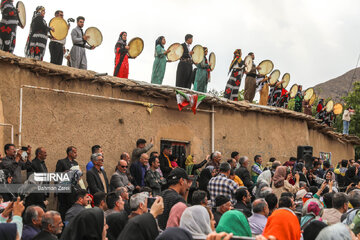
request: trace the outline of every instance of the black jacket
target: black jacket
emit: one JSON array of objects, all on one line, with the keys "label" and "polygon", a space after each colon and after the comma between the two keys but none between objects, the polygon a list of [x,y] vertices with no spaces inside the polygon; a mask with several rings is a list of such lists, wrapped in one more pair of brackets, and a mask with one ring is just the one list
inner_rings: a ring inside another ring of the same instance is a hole
[{"label": "black jacket", "polygon": [[247,168],[241,166],[241,167],[236,170],[235,173],[243,182],[245,186],[249,189],[251,189],[253,187],[254,183],[252,182],[250,174],[248,170],[247,169]]},{"label": "black jacket", "polygon": [[34,237],[33,240],[57,240],[58,238],[54,235],[46,231],[42,231]]},{"label": "black jacket", "polygon": [[242,212],[246,217],[247,218],[251,217],[252,215],[252,213],[251,204],[246,205],[242,202],[239,202],[239,201],[235,204],[234,209],[237,210],[238,210]]},{"label": "black jacket", "polygon": [[71,167],[73,166],[77,166],[78,164],[79,163],[75,160],[71,161],[67,158],[59,160],[58,161],[56,165],[56,172],[64,172],[70,170]]},{"label": "black jacket", "polygon": [[[165,157],[163,153],[161,153],[159,157],[160,164],[160,168],[163,174],[164,178],[168,178],[167,177],[172,170],[172,169],[169,165],[168,159]],[[171,157],[169,156],[168,156],[169,158]]]},{"label": "black jacket", "polygon": [[[94,166],[93,168],[86,172],[86,178],[88,185],[88,187],[90,194],[94,195],[97,192],[105,192],[105,190],[102,182],[99,176],[99,174],[96,168]],[[105,180],[106,186],[107,191],[109,192],[109,185],[106,173],[104,170],[100,169],[103,175]]]}]

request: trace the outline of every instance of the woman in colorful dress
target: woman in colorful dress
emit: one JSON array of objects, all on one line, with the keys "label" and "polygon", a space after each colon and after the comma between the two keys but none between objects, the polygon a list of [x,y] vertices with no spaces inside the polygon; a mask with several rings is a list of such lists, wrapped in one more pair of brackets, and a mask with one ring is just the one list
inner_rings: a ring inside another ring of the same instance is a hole
[{"label": "woman in colorful dress", "polygon": [[302,106],[303,98],[302,87],[300,84],[298,87],[298,91],[295,97],[295,104],[294,111],[298,112],[302,112]]},{"label": "woman in colorful dress", "polygon": [[160,36],[156,41],[155,46],[155,58],[153,66],[152,76],[151,79],[151,83],[160,85],[162,84],[165,73],[166,67],[166,61],[167,63],[166,55],[171,51],[169,50],[165,50],[164,47],[165,43],[166,45],[166,41],[164,36]]},{"label": "woman in colorful dress", "polygon": [[197,91],[206,93],[207,91],[207,85],[209,81],[210,77],[210,66],[206,57],[208,52],[208,50],[205,46],[204,49],[204,58],[201,63],[197,64],[196,65],[197,68],[194,83],[194,90]]},{"label": "woman in colorful dress", "polygon": [[1,3],[1,7],[2,19],[0,23],[0,50],[8,52],[13,53],[15,47],[16,41],[16,33],[17,27],[19,23],[18,16],[18,12],[16,8],[15,8],[13,4],[13,0],[2,0]]},{"label": "woman in colorful dress", "polygon": [[51,29],[52,31],[52,28],[48,27],[46,21],[44,20],[45,12],[45,8],[42,6],[38,6],[35,11],[33,15],[32,21],[31,23],[29,36],[26,44],[25,51],[25,56],[29,58],[31,58],[42,61],[45,54],[46,47],[48,38],[48,34]]},{"label": "woman in colorful dress", "polygon": [[245,67],[244,62],[241,57],[242,54],[241,49],[236,49],[234,52],[234,57],[231,64],[229,69],[229,73],[231,73],[230,77],[228,81],[225,89],[224,98],[227,98],[231,100],[238,101],[238,95],[241,82],[244,73],[244,69]]},{"label": "woman in colorful dress", "polygon": [[120,78],[128,78],[129,72],[128,53],[129,47],[126,42],[127,40],[127,33],[125,32],[121,32],[118,40],[115,46],[115,55],[116,53],[115,61],[115,65],[114,76],[116,76]]}]

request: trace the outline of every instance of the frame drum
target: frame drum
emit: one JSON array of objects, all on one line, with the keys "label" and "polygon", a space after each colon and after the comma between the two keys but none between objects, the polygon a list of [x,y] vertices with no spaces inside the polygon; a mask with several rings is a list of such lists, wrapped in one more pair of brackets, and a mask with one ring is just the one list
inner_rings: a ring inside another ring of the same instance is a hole
[{"label": "frame drum", "polygon": [[248,55],[247,55],[244,60],[245,66],[245,70],[246,72],[250,72],[252,68],[253,62],[252,57]]},{"label": "frame drum", "polygon": [[16,9],[18,10],[18,14],[19,26],[24,29],[26,24],[26,11],[24,3],[22,1],[18,1],[16,5]]},{"label": "frame drum", "polygon": [[312,99],[313,95],[314,95],[314,91],[313,88],[309,88],[305,91],[304,100],[306,101],[310,101],[308,100]]},{"label": "frame drum", "polygon": [[131,39],[128,45],[129,47],[128,54],[130,58],[135,58],[141,54],[143,50],[144,46],[144,43],[142,39],[138,37]]},{"label": "frame drum", "polygon": [[171,51],[167,54],[168,61],[174,62],[180,59],[183,54],[184,50],[183,46],[179,43],[174,43],[167,49]]},{"label": "frame drum", "polygon": [[273,62],[270,60],[264,60],[257,66],[261,68],[262,69],[258,70],[259,74],[263,75],[267,75],[268,74],[273,70],[274,66]]},{"label": "frame drum", "polygon": [[68,25],[66,21],[63,18],[59,17],[53,17],[49,23],[49,26],[55,29],[55,31],[50,31],[51,36],[57,40],[61,40],[65,39],[68,33]]},{"label": "frame drum", "polygon": [[342,114],[343,110],[343,108],[342,104],[338,103],[334,105],[333,110],[334,114],[337,115]]},{"label": "frame drum", "polygon": [[191,56],[194,63],[194,64],[198,64],[202,62],[204,58],[204,50],[202,46],[200,45],[195,45],[192,50],[194,52],[192,56]]},{"label": "frame drum", "polygon": [[313,93],[313,95],[309,101],[309,105],[313,105],[317,97],[315,93]]},{"label": "frame drum", "polygon": [[291,87],[290,92],[290,98],[295,98],[296,95],[298,91],[298,86],[299,85],[295,84]]},{"label": "frame drum", "polygon": [[289,73],[285,73],[282,78],[282,81],[285,81],[282,83],[282,87],[285,88],[287,87],[290,81],[290,74]]},{"label": "frame drum", "polygon": [[329,100],[326,105],[326,112],[331,112],[333,110],[334,106],[334,102],[331,100]]},{"label": "frame drum", "polygon": [[91,46],[97,47],[100,46],[103,40],[103,38],[102,34],[98,28],[94,27],[90,27],[85,31],[85,35],[90,37],[87,41],[87,43]]},{"label": "frame drum", "polygon": [[275,85],[278,80],[280,76],[280,71],[276,69],[277,70],[275,70],[271,73],[269,78],[269,82],[271,86]]},{"label": "frame drum", "polygon": [[210,70],[213,71],[215,67],[216,63],[216,57],[214,53],[212,51],[209,56],[209,60]]}]

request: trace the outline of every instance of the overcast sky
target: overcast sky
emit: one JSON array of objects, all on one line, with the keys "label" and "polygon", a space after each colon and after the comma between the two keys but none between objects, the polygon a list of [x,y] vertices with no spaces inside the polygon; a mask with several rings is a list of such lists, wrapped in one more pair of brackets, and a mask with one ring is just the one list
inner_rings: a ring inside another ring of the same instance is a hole
[{"label": "overcast sky", "polygon": [[[70,17],[75,18],[80,15],[86,18],[85,27],[96,26],[101,30],[104,38],[102,45],[93,51],[87,50],[88,69],[98,72],[106,72],[112,75],[114,67],[114,46],[121,31],[127,31],[129,40],[134,37],[141,37],[145,43],[144,51],[138,58],[129,60],[130,70],[129,79],[150,82],[154,55],[155,40],[159,35],[164,35],[167,41],[166,48],[175,42],[183,43],[185,34],[190,33],[194,35],[193,45],[198,44],[208,47],[209,52],[215,52],[217,59],[216,69],[212,73],[212,80],[207,89],[224,90],[228,77],[228,68],[233,56],[233,51],[238,48],[243,49],[243,57],[250,51],[255,53],[255,64],[265,59],[273,60],[276,69],[280,70],[282,75],[286,72],[291,73],[291,81],[289,87],[294,83],[301,84],[306,88],[336,77],[355,67],[360,50],[360,1],[356,0],[337,1],[333,0],[271,0],[258,0],[254,1],[232,0],[131,0],[126,1],[120,0],[103,1],[87,0],[63,0],[59,1],[31,0],[23,0],[26,6],[27,14],[27,24],[25,29],[18,28],[15,55],[24,56],[24,48],[30,25],[32,13],[38,5],[43,5],[46,9],[45,19],[48,23],[58,9],[63,10],[66,19]],[[174,86],[175,82],[177,63],[168,63],[163,84]],[[66,48],[71,49],[71,42],[70,31],[76,25],[72,23],[67,40]],[[49,62],[50,54],[48,48],[44,60]],[[241,85],[243,89],[245,80]]]}]

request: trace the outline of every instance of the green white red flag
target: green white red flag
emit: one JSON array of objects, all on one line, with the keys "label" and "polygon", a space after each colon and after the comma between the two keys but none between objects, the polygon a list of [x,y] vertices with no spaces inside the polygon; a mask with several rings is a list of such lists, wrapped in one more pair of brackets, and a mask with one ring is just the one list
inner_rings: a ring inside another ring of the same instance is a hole
[{"label": "green white red flag", "polygon": [[189,105],[190,105],[191,108],[194,114],[196,114],[196,111],[199,105],[206,96],[204,95],[198,95],[194,94],[192,95],[184,93],[178,90],[176,90],[176,96],[178,107],[180,111],[185,107]]}]

